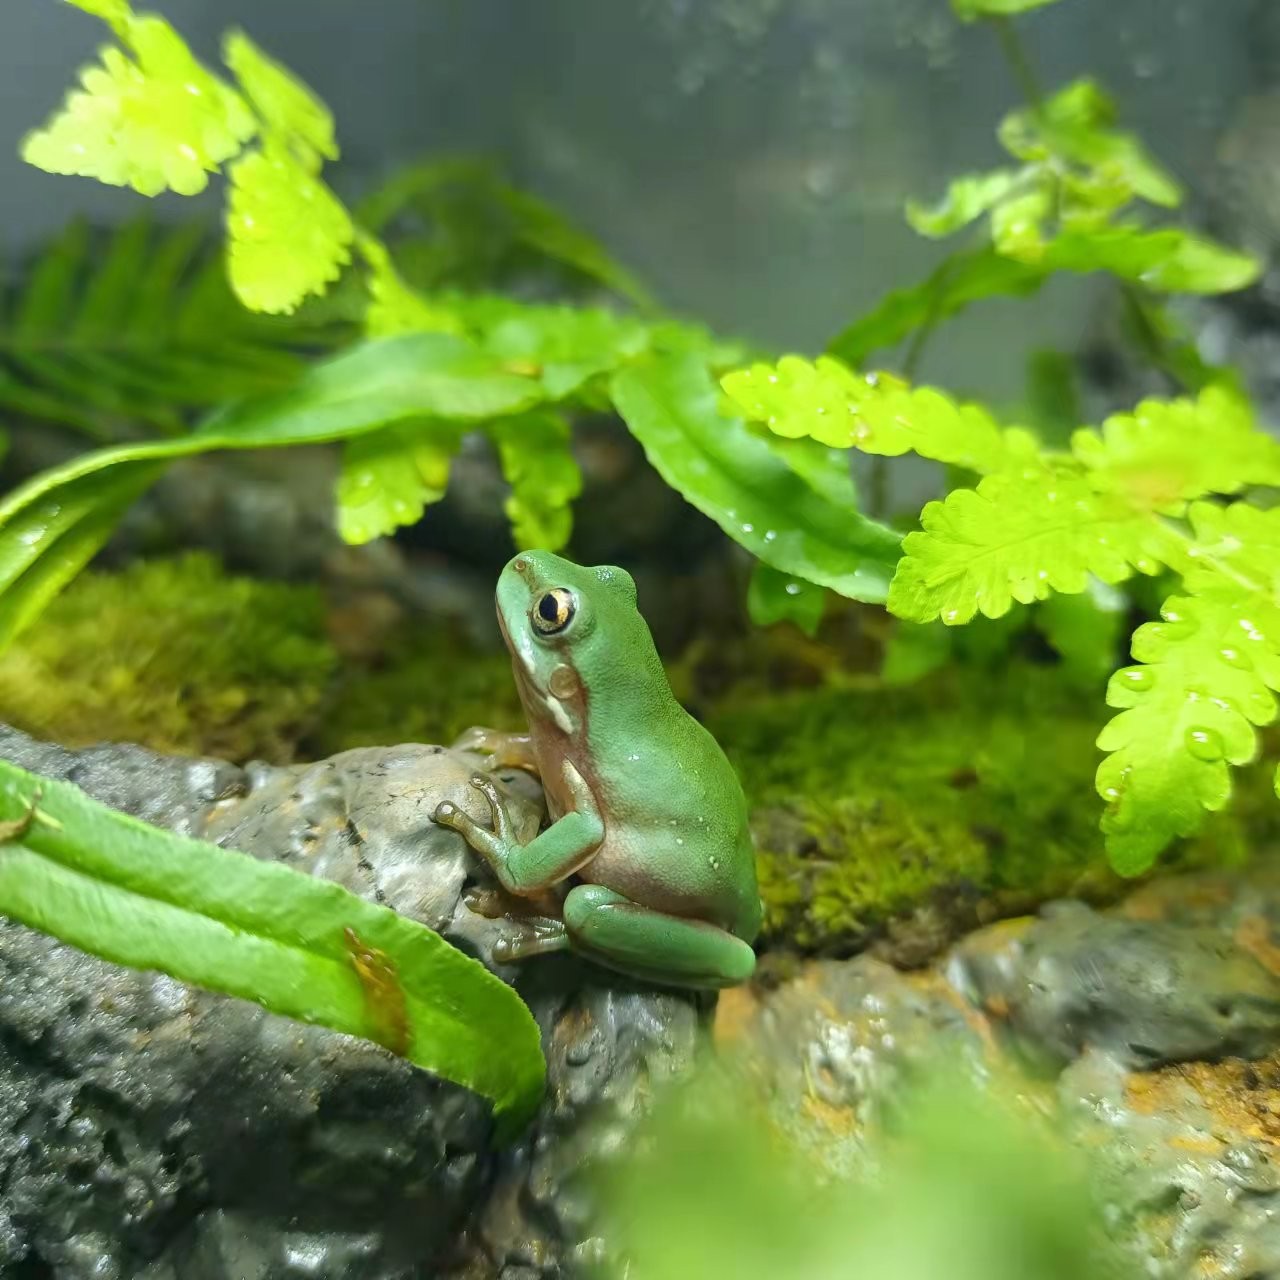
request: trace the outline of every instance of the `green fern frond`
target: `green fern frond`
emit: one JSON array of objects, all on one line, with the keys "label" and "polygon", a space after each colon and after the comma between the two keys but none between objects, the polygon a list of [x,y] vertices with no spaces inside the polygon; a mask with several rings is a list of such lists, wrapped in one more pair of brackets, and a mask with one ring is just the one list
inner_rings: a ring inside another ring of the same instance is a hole
[{"label": "green fern frond", "polygon": [[810,437],[831,447],[854,447],[874,455],[897,456],[912,450],[921,456],[985,473],[1001,470],[1036,457],[1035,440],[1025,431],[1001,429],[989,413],[975,405],[959,403],[932,387],[914,388],[898,377],[882,373],[857,375],[837,359],[824,355],[813,362],[794,356],[785,356],[775,365],[761,363],[723,376],[722,387],[739,410],[784,438]]},{"label": "green fern frond", "polygon": [[259,115],[266,133],[289,148],[310,170],[317,171],[323,160],[336,160],[339,155],[332,115],[323,102],[287,69],[264,53],[242,30],[232,30],[223,41],[223,58]]},{"label": "green fern frond", "polygon": [[111,185],[128,186],[149,197],[169,189],[186,196],[202,191],[222,163],[235,155],[256,130],[254,118],[240,95],[202,66],[168,22],[153,15],[133,16],[126,4],[83,6],[110,22],[130,52],[105,46],[101,64],[83,70],[80,89],[71,91],[61,111],[22,142],[22,159],[48,172],[92,177]]},{"label": "green fern frond", "polygon": [[1027,603],[1046,598],[1051,592],[1076,593],[1086,589],[1090,573],[1105,583],[1117,583],[1137,571],[1154,573],[1170,555],[1169,533],[1146,513],[1137,512],[1114,495],[1097,492],[1084,475],[1049,467],[986,477],[975,489],[954,489],[944,500],[928,503],[921,514],[923,530],[909,534],[888,597],[888,608],[899,617],[924,623],[938,617],[951,626],[969,622],[979,611],[987,617],[1000,617],[1016,602]]},{"label": "green fern frond", "polygon": [[1072,435],[1072,451],[1088,467],[1099,484],[1127,496],[1136,505],[1175,515],[1182,513],[1188,501],[1210,494],[1230,495],[1250,485],[1280,485],[1280,443],[1258,428],[1248,401],[1230,389],[1210,385],[1195,399],[1142,401],[1132,413],[1111,416],[1099,431],[1083,428]]},{"label": "green fern frond", "polygon": [[504,507],[518,549],[542,547],[556,551],[567,543],[572,529],[571,501],[581,493],[582,476],[570,448],[571,435],[569,423],[561,415],[548,411],[536,411],[494,422],[488,432],[497,447],[503,473],[512,490]]},{"label": "green fern frond", "polygon": [[232,288],[249,309],[270,314],[291,314],[308,295],[322,293],[350,260],[355,229],[350,215],[328,186],[284,145],[272,143],[235,161],[228,170],[231,186],[228,214],[228,268]]},{"label": "green fern frond", "polygon": [[426,506],[442,499],[447,486],[451,462],[461,442],[462,430],[447,421],[393,425],[348,441],[344,448],[343,465],[337,488],[338,523],[341,536],[349,544],[362,544],[419,521]]},{"label": "green fern frond", "polygon": [[165,433],[182,431],[191,413],[228,400],[290,385],[301,368],[300,354],[329,345],[336,330],[254,316],[240,307],[227,285],[224,267],[198,223],[159,231],[147,220],[138,220],[102,236],[81,222],[73,223],[0,293],[0,411],[56,423],[101,440],[144,428]]},{"label": "green fern frond", "polygon": [[1108,805],[1103,821],[1112,863],[1121,871],[1136,873],[1145,869],[1172,839],[1195,832],[1205,811],[1222,808],[1232,790],[1228,766],[1249,763],[1258,750],[1255,727],[1272,722],[1277,712],[1272,691],[1280,691],[1280,509],[1262,510],[1242,501],[1227,507],[1199,501],[1188,512],[1192,533],[1182,577],[1187,594],[1169,600],[1162,609],[1163,622],[1145,624],[1135,632],[1131,653],[1138,663],[1114,674],[1108,689],[1108,704],[1123,709],[1100,734],[1098,746],[1110,753],[1097,772],[1097,787]]},{"label": "green fern frond", "polygon": [[1102,823],[1112,865],[1124,874],[1142,873],[1172,839],[1194,833],[1206,812],[1223,808],[1232,791],[1228,767],[1253,761],[1257,750],[1256,726],[1272,722],[1277,710],[1272,690],[1280,690],[1280,609],[1232,583],[1220,582],[1211,593],[1170,599],[1162,609],[1164,621],[1145,624],[1135,632],[1132,651],[1139,664],[1116,672],[1108,688],[1108,704],[1123,709],[1100,734],[1097,745],[1109,754],[1097,772],[1097,789],[1107,804]]}]

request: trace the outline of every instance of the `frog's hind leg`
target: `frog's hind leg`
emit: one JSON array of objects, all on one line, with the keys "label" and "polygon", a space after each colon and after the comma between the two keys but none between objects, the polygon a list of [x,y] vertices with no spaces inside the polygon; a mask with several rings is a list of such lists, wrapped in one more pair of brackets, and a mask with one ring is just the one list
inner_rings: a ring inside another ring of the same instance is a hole
[{"label": "frog's hind leg", "polygon": [[564,922],[574,949],[611,968],[665,985],[700,988],[719,988],[737,985],[751,976],[755,966],[755,955],[748,943],[715,925],[652,910],[600,885],[587,884],[574,887],[564,902]]}]

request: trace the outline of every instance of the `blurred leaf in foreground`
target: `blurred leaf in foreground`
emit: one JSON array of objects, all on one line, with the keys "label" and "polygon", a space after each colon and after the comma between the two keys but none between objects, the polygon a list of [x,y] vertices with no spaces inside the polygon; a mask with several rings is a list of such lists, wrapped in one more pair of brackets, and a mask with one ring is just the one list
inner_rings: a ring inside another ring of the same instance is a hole
[{"label": "blurred leaf in foreground", "polygon": [[678,1098],[658,1114],[646,1146],[611,1186],[610,1229],[624,1255],[629,1280],[685,1280],[695,1276],[728,1275],[740,1280],[814,1280],[878,1276],[901,1280],[1097,1280],[1128,1275],[1123,1261],[1105,1238],[1073,1153],[1045,1125],[1033,1124],[1028,1111],[978,1093],[950,1072],[944,1072],[902,1098],[876,1152],[879,1173],[872,1184],[825,1178],[773,1127],[767,1112],[733,1091],[721,1090],[713,1105],[702,1105],[699,1094]]}]

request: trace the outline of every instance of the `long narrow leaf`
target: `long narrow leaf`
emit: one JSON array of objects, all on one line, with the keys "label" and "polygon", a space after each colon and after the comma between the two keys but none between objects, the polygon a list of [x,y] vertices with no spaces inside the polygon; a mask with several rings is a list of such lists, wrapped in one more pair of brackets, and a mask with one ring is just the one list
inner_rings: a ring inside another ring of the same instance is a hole
[{"label": "long narrow leaf", "polygon": [[545,1073],[537,1024],[513,990],[426,926],[359,898],[333,882],[161,830],[95,802],[71,784],[49,781],[0,760],[0,821],[11,838],[0,846],[0,913],[115,963],[157,971],[211,990],[255,1001],[273,1012],[379,1042],[417,1065],[492,1100],[502,1132],[509,1135],[527,1121],[542,1095]]},{"label": "long narrow leaf", "polygon": [[[99,523],[96,545],[100,545],[125,505],[159,475],[167,461],[217,450],[260,448],[324,442],[358,436],[395,421],[429,417],[458,422],[476,422],[526,409],[543,397],[538,380],[505,372],[497,361],[466,340],[442,334],[413,334],[359,346],[337,358],[312,366],[292,390],[240,403],[213,415],[199,431],[188,435],[111,447],[90,452],[32,478],[0,501],[0,647],[8,643],[70,577],[96,547],[85,531],[73,549],[61,539],[91,514]],[[19,608],[8,598],[20,585],[24,596]],[[116,495],[128,491],[129,497],[120,504]]]}]

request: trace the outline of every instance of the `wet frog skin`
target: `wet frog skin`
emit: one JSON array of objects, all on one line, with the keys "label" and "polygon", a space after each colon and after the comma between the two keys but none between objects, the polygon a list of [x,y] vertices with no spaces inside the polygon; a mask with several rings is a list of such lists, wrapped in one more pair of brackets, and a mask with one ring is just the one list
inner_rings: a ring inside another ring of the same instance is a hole
[{"label": "wet frog skin", "polygon": [[541,903],[556,886],[569,886],[558,915],[538,917],[534,932],[499,945],[496,958],[506,961],[570,948],[609,968],[666,985],[713,989],[743,982],[754,970],[753,942],[762,919],[745,798],[732,767],[711,734],[681,707],[671,691],[628,573],[613,566],[581,567],[546,551],[526,551],[503,569],[496,588],[497,611],[530,730],[526,736],[474,729],[458,744],[488,750],[501,762],[534,769],[542,780],[551,822],[528,844],[517,843],[500,794],[488,778],[471,779],[491,807],[491,829],[447,802],[437,807],[433,820],[456,831],[488,862],[506,892]]}]

